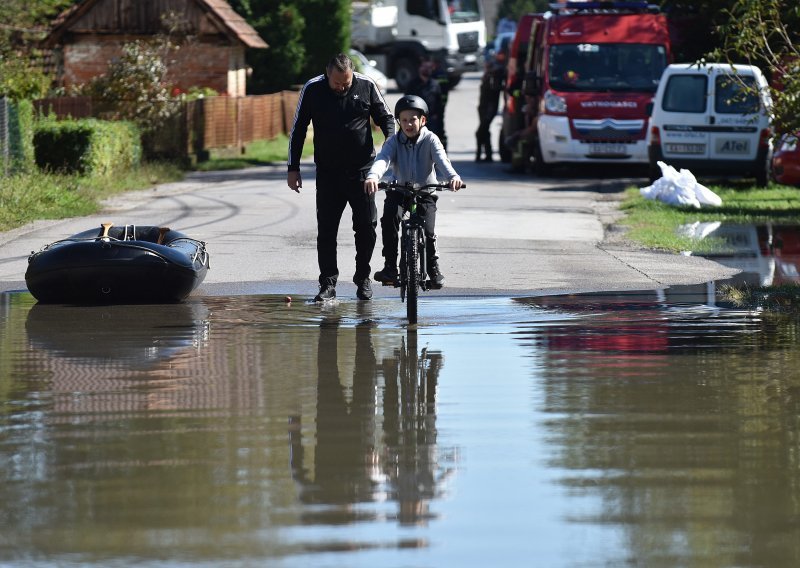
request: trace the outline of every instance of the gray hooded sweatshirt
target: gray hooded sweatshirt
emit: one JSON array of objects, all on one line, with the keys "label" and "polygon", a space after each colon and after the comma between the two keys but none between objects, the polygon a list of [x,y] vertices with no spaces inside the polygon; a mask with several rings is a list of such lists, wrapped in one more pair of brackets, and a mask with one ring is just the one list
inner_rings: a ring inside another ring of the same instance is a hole
[{"label": "gray hooded sweatshirt", "polygon": [[410,141],[406,135],[401,131],[387,139],[369,171],[367,179],[381,179],[391,167],[393,178],[401,184],[412,183],[423,185],[436,183],[439,179],[449,181],[458,176],[447,155],[442,144],[437,136],[423,126],[420,131],[420,135],[415,142]]}]

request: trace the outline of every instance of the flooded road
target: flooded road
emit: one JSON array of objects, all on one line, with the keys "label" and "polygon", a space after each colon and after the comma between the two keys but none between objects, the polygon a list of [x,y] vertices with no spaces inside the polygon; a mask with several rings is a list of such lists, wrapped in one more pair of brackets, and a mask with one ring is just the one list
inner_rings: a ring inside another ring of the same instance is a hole
[{"label": "flooded road", "polygon": [[92,307],[43,306],[24,293],[0,294],[0,566],[416,566],[634,566],[775,567],[800,565],[800,384],[797,319],[740,311],[716,304],[713,283],[654,291],[529,298],[430,296],[421,299],[419,328],[406,329],[404,305],[395,298],[317,306],[279,296],[201,297],[180,305]]}]

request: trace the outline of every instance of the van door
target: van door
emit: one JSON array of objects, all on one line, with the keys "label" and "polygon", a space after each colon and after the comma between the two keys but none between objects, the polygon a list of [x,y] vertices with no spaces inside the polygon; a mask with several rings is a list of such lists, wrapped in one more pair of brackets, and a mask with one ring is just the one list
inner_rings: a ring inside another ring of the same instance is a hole
[{"label": "van door", "polygon": [[664,160],[669,163],[671,159],[679,161],[708,159],[710,155],[709,147],[710,135],[708,128],[710,117],[708,106],[710,76],[705,72],[695,73],[675,74],[668,76],[662,100],[663,122],[661,129],[661,141]]},{"label": "van door", "polygon": [[755,76],[740,74],[736,76],[721,73],[714,75],[710,121],[712,137],[709,147],[711,160],[755,160],[759,142],[759,117],[760,105]]}]

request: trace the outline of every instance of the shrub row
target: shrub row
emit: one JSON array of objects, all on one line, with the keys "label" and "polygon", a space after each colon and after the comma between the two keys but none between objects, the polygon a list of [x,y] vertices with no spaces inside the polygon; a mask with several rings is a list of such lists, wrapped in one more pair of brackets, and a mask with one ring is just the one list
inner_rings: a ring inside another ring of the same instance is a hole
[{"label": "shrub row", "polygon": [[89,119],[58,121],[49,118],[38,121],[34,127],[33,142],[36,165],[42,170],[61,173],[77,173],[82,175],[103,176],[124,171],[138,165],[141,161],[142,149],[139,130],[136,126],[128,122]]}]

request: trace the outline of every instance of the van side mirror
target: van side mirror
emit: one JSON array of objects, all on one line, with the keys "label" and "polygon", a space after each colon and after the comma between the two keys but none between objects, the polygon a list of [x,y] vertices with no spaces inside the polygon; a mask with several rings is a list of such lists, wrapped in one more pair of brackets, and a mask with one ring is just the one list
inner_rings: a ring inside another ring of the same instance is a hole
[{"label": "van side mirror", "polygon": [[541,95],[541,79],[537,76],[535,72],[527,72],[524,77],[523,82],[522,89],[524,94],[533,97]]}]

